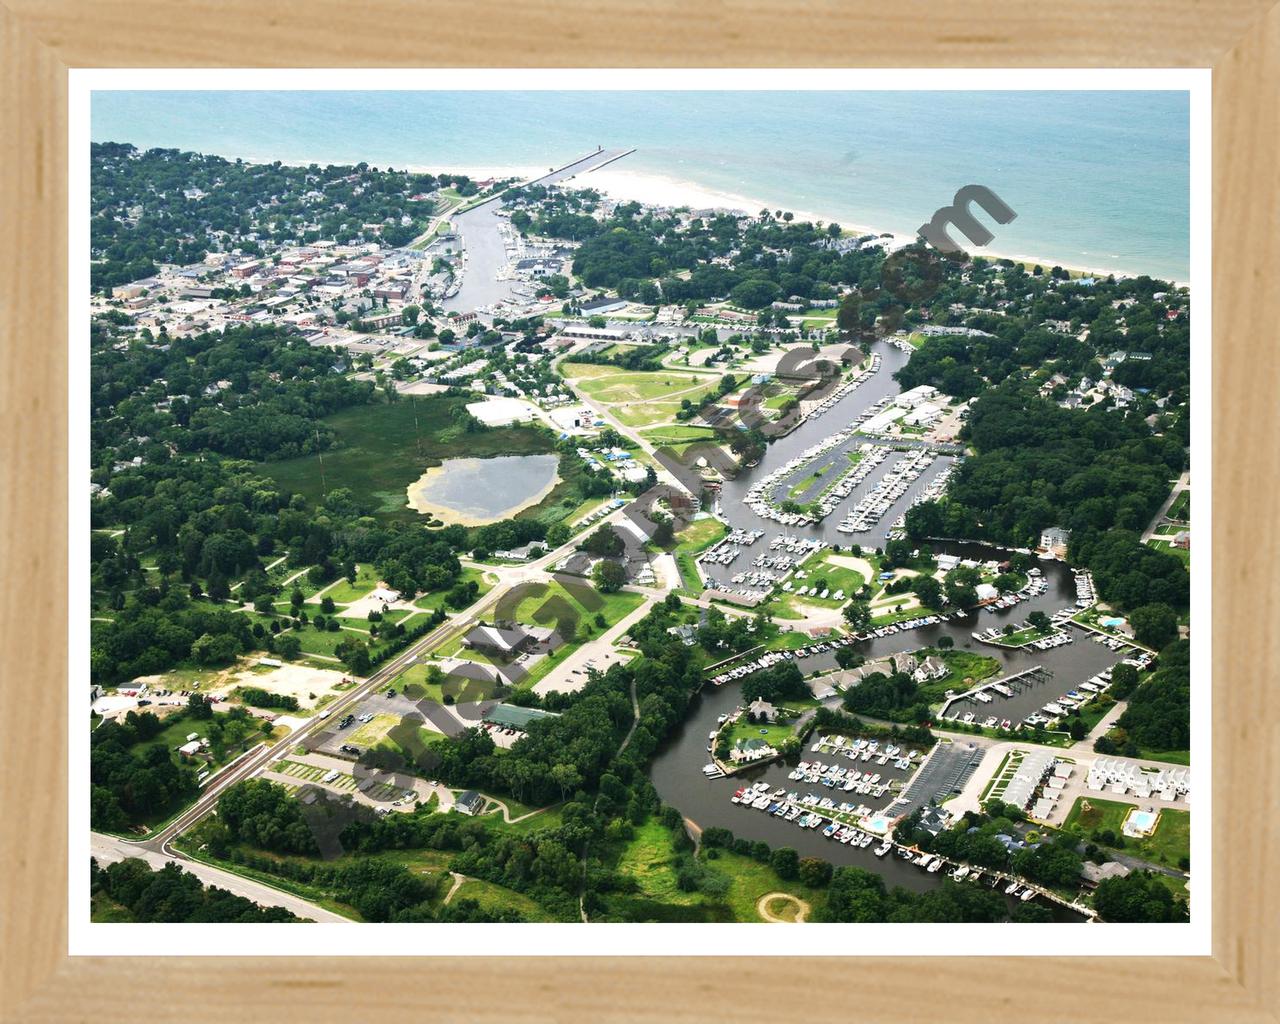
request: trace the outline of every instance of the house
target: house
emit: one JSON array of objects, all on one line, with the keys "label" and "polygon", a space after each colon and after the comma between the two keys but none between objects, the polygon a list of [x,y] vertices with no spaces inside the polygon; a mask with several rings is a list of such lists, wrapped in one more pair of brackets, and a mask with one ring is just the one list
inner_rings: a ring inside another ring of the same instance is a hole
[{"label": "house", "polygon": [[190,758],[196,756],[199,752],[201,748],[201,744],[199,740],[191,740],[178,747],[178,752],[185,758]]},{"label": "house", "polygon": [[949,671],[946,664],[942,659],[931,655],[922,660],[912,674],[913,680],[918,683],[922,683],[932,680],[940,679],[946,676]]},{"label": "house", "polygon": [[1070,531],[1063,527],[1046,527],[1042,532],[1040,539],[1040,548],[1050,552],[1065,554],[1070,537]]},{"label": "house", "polygon": [[754,715],[757,721],[774,722],[778,716],[778,711],[770,702],[757,698],[747,707],[748,715]]},{"label": "house", "polygon": [[620,298],[598,298],[581,303],[581,315],[588,316],[599,315],[620,310],[627,306],[627,301]]},{"label": "house", "polygon": [[731,751],[730,758],[734,763],[750,762],[770,757],[777,753],[775,749],[760,738],[750,738],[745,740],[739,740]]},{"label": "house", "polygon": [[481,623],[471,629],[463,638],[463,645],[474,649],[488,651],[507,656],[518,654],[530,644],[532,637],[520,627],[507,628]]},{"label": "house", "polygon": [[1181,531],[1176,534],[1171,543],[1172,547],[1183,550],[1190,550],[1191,544],[1190,531]]},{"label": "house", "polygon": [[457,812],[472,816],[481,813],[485,804],[485,797],[473,790],[468,790],[459,794],[455,800],[453,807]]},{"label": "house", "polygon": [[394,603],[400,600],[402,595],[399,591],[389,588],[385,582],[379,581],[376,587],[367,595],[374,600],[383,602],[385,604]]},{"label": "house", "polygon": [[948,824],[948,813],[933,805],[926,805],[921,810],[919,822],[919,827],[936,837]]},{"label": "house", "polygon": [[550,631],[545,629],[530,629],[518,623],[511,624],[504,626],[479,623],[462,638],[464,646],[477,650],[509,658],[525,653],[550,635]]},{"label": "house", "polygon": [[682,624],[682,625],[668,628],[668,632],[678,637],[685,646],[693,647],[697,642],[697,636],[698,630],[696,626],[691,624]]},{"label": "house", "polygon": [[1119,862],[1111,861],[1101,864],[1096,864],[1090,861],[1085,861],[1081,868],[1082,883],[1089,888],[1096,888],[1101,882],[1111,878],[1119,878],[1126,877],[1130,872],[1129,868]]}]

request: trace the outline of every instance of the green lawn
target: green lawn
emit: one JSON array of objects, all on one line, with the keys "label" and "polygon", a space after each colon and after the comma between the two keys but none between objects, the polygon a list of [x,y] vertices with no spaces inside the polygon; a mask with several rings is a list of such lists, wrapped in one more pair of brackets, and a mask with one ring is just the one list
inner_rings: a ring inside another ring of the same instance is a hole
[{"label": "green lawn", "polygon": [[[527,674],[519,683],[521,689],[530,687],[554,670],[586,641],[598,636],[643,603],[644,595],[628,592],[601,595],[586,581],[571,590],[558,582],[551,582],[545,591],[527,595],[512,613],[517,622],[557,629],[557,616],[563,617],[565,606],[577,617],[575,638],[557,649],[553,656],[543,656],[527,666]],[[396,679],[399,685],[415,685],[421,688],[421,696],[443,701],[440,685],[427,682],[430,663],[420,663],[410,667]],[[456,657],[468,660],[484,661],[489,660],[464,648],[460,636],[451,639],[432,652],[436,657]],[[449,690],[455,695],[460,684],[452,683]],[[596,624],[597,613],[604,619],[604,626]]]},{"label": "green lawn", "polygon": [[1026,627],[1002,636],[996,641],[1007,646],[1023,646],[1036,640],[1049,636],[1058,631],[1051,628],[1044,631],[1039,630],[1034,627]]},{"label": "green lawn", "polygon": [[365,596],[374,589],[378,581],[378,573],[372,565],[364,564],[356,565],[357,574],[355,584],[351,584],[346,578],[341,578],[324,592],[324,596],[331,598],[338,605],[350,604]]},{"label": "green lawn", "polygon": [[722,736],[727,740],[731,749],[737,742],[752,739],[760,739],[777,749],[792,733],[791,723],[751,724],[744,714],[738,721],[732,724]]},{"label": "green lawn", "polygon": [[703,902],[701,894],[679,890],[676,875],[676,856],[670,831],[653,817],[635,828],[634,836],[627,844],[618,860],[617,871],[637,881],[642,896],[665,904],[688,905]]},{"label": "green lawn", "polygon": [[[496,577],[477,569],[469,567],[464,567],[459,578],[460,583],[474,582],[478,585],[477,601],[490,591],[496,581]],[[444,604],[447,589],[426,594],[414,601],[414,607],[426,611],[433,611],[444,606],[447,613],[453,611]]]},{"label": "green lawn", "polygon": [[704,852],[704,863],[729,876],[731,880],[727,901],[736,922],[763,922],[757,910],[757,903],[762,896],[771,892],[785,892],[804,900],[810,905],[809,920],[813,919],[813,912],[826,899],[823,891],[813,889],[796,880],[782,880],[771,867],[746,856],[719,849],[715,860],[707,860]]},{"label": "green lawn", "polygon": [[729,531],[728,527],[721,521],[712,517],[693,520],[690,524],[675,535],[676,550],[696,554],[701,553],[726,535]]},{"label": "green lawn", "polygon": [[1171,505],[1166,515],[1168,519],[1178,522],[1186,523],[1190,521],[1191,491],[1187,489],[1180,493]]},{"label": "green lawn", "polygon": [[676,545],[671,549],[680,572],[682,583],[682,590],[695,596],[700,595],[703,589],[695,562],[696,555],[709,548],[729,532],[727,526],[715,518],[707,517],[693,520],[690,525],[675,535]]},{"label": "green lawn", "polygon": [[[794,602],[800,602],[824,608],[836,608],[844,606],[867,580],[858,571],[829,561],[830,551],[823,550],[812,555],[798,568],[807,575],[803,580],[793,575],[791,579],[794,588],[819,586],[819,593],[824,586],[829,592],[828,597],[824,599],[812,595],[794,596],[793,593],[778,591],[765,607],[780,618],[797,619],[804,617]],[[844,590],[844,597],[838,600],[832,596],[839,590]],[[910,595],[903,595],[905,600]]]},{"label": "green lawn", "polygon": [[627,426],[650,427],[673,419],[686,398],[695,405],[718,385],[720,375],[689,370],[631,371],[612,366],[593,364],[563,363],[560,368],[563,375],[584,395],[608,407],[614,416]]},{"label": "green lawn", "polygon": [[[1150,836],[1140,839],[1124,837],[1124,851],[1154,863],[1178,869],[1180,861],[1190,856],[1190,811],[1160,809],[1156,830]],[[1123,822],[1134,805],[1087,796],[1077,798],[1064,822],[1063,830],[1076,833],[1083,839],[1095,841],[1094,832],[1108,830],[1121,837]]]},{"label": "green lawn", "polygon": [[948,689],[963,690],[1000,672],[1001,663],[995,658],[954,649],[945,651],[930,648],[917,652],[922,658],[931,655],[941,658],[947,665],[949,673],[940,679],[928,681],[919,687],[921,696],[931,703],[942,701]]},{"label": "green lawn", "polygon": [[1147,542],[1152,547],[1165,553],[1174,555],[1183,561],[1185,564],[1190,565],[1191,557],[1191,553],[1190,549],[1174,547],[1170,539],[1160,536],[1156,536]]},{"label": "green lawn", "polygon": [[788,494],[789,498],[796,499],[805,494],[827,474],[827,468],[823,467],[809,474],[789,489]]},{"label": "green lawn", "polygon": [[716,442],[720,436],[713,428],[672,424],[641,430],[640,435],[646,440],[659,447],[669,446],[681,452],[692,443],[700,441]]}]

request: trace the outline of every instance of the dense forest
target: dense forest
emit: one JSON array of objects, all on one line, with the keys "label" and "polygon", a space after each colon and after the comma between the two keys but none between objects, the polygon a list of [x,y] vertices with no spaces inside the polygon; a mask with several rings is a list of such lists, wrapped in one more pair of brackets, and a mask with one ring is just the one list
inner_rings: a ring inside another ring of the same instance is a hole
[{"label": "dense forest", "polygon": [[[771,219],[756,221],[723,214],[684,223],[678,215],[644,212],[638,203],[620,203],[606,220],[596,220],[587,210],[594,205],[581,195],[554,196],[537,202],[537,215],[513,216],[513,223],[537,235],[580,241],[572,269],[587,288],[612,288],[624,297],[651,304],[663,303],[686,304],[726,298],[747,309],[761,309],[793,295],[817,299],[834,299],[837,286],[855,284],[873,272],[884,256],[879,249],[840,251],[827,244],[841,233],[839,225],[820,226]],[[529,198],[538,199],[540,194],[526,189]]]},{"label": "dense forest", "polygon": [[197,923],[281,923],[301,920],[281,907],[262,907],[245,898],[216,887],[203,885],[198,878],[171,862],[155,871],[140,859],[127,858],[103,868],[91,858],[91,891],[94,902],[94,921],[110,922]]}]

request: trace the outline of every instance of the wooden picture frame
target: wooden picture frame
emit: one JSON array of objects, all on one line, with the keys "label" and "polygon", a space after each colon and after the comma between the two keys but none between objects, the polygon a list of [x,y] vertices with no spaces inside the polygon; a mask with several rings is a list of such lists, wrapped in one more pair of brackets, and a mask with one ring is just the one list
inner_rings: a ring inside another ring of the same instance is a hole
[{"label": "wooden picture frame", "polygon": [[[9,1021],[270,1019],[633,1020],[776,1019],[781,979],[824,987],[834,978],[877,1014],[908,1020],[1103,1020],[1136,1014],[1153,1021],[1271,1021],[1279,1016],[1280,889],[1268,873],[1277,853],[1277,648],[1267,633],[1280,589],[1270,558],[1278,462],[1280,360],[1267,344],[1280,318],[1280,292],[1271,280],[1280,256],[1280,9],[1267,0],[1058,6],[965,2],[952,5],[807,2],[797,8],[744,5],[609,7],[568,0],[552,9],[484,3],[457,10],[386,0],[367,3],[192,4],[161,0],[130,5],[78,0],[7,0],[0,13],[6,170],[0,185],[5,271],[0,277],[0,361],[4,588],[0,592],[4,693],[0,756],[0,1008]],[[768,961],[766,970],[744,971],[742,961],[716,958],[442,958],[433,960],[311,958],[142,960],[67,956],[67,396],[67,72],[75,67],[282,66],[584,66],[1124,66],[1213,68],[1213,229],[1215,531],[1213,956],[1193,958],[1029,958],[988,963],[960,958],[870,958]]]}]

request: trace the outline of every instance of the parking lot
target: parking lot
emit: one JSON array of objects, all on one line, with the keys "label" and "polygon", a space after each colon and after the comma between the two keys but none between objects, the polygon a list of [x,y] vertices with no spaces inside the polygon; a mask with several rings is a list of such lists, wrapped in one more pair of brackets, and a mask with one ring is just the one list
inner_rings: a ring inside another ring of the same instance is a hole
[{"label": "parking lot", "polygon": [[445,786],[403,773],[378,770],[356,765],[353,761],[315,752],[300,754],[290,751],[270,763],[264,777],[295,791],[309,785],[318,787],[340,796],[349,796],[357,802],[376,808],[409,811],[420,801],[425,802],[435,795],[441,810],[448,810],[453,804],[453,793]]},{"label": "parking lot", "polygon": [[[381,690],[359,702],[343,715],[333,715],[325,720],[325,727],[308,740],[309,750],[330,754],[353,756],[350,747],[360,752],[381,742],[392,729],[406,721],[447,736],[455,736],[480,723],[483,716],[497,701],[487,701],[457,706],[448,706],[429,700],[412,700],[397,691],[395,697],[387,697],[387,690]],[[351,720],[344,725],[349,715]]]}]

